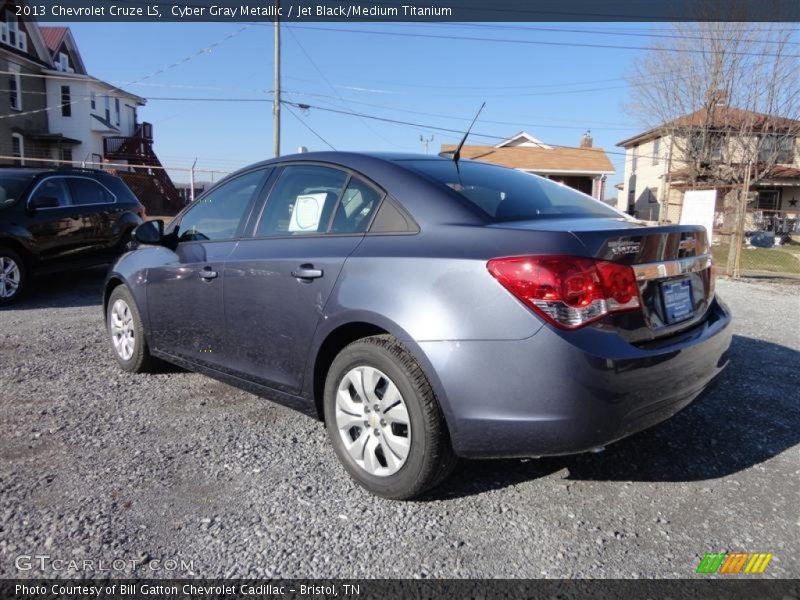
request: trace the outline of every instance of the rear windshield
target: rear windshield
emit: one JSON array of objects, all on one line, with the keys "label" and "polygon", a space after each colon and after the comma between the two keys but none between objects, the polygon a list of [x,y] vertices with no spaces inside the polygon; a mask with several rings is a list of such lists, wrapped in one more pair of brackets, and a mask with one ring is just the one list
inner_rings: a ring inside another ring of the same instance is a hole
[{"label": "rear windshield", "polygon": [[571,188],[547,179],[512,169],[476,162],[460,162],[457,170],[454,162],[442,160],[403,161],[405,166],[452,189],[493,222],[501,222],[556,218],[576,218],[619,217],[619,213],[600,202]]},{"label": "rear windshield", "polygon": [[12,205],[22,196],[32,179],[31,175],[24,175],[0,174],[0,210],[4,208]]}]

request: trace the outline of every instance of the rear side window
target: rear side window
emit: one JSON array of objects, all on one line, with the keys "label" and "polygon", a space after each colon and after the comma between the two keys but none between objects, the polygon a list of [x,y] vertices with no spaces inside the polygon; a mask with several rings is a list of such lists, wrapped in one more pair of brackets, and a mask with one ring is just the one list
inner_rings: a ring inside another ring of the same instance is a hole
[{"label": "rear side window", "polygon": [[117,200],[112,193],[99,183],[90,179],[71,177],[67,179],[72,198],[73,205],[87,205],[108,204],[113,203]]},{"label": "rear side window", "polygon": [[39,198],[52,198],[58,200],[57,208],[71,206],[73,203],[68,185],[64,178],[60,177],[52,177],[44,180],[38,185],[29,201]]},{"label": "rear side window", "polygon": [[404,166],[455,191],[460,197],[492,222],[500,222],[560,218],[621,217],[618,213],[602,203],[571,188],[534,175],[515,170],[477,162],[462,162],[458,164],[445,160],[403,161]]},{"label": "rear side window", "polygon": [[[256,231],[256,237],[263,237],[285,235],[298,235],[326,233],[338,201],[348,177],[346,173],[336,169],[313,165],[292,165],[285,167],[268,198]],[[345,227],[349,221],[345,218],[342,222]]]},{"label": "rear side window", "polygon": [[178,228],[180,241],[211,241],[226,240],[234,238],[251,200],[261,185],[266,175],[266,171],[262,169],[244,174],[220,185],[198,200],[182,217]]},{"label": "rear side window", "polygon": [[332,233],[358,233],[365,232],[372,216],[383,196],[378,191],[358,178],[353,177],[344,192],[336,211],[330,231]]}]

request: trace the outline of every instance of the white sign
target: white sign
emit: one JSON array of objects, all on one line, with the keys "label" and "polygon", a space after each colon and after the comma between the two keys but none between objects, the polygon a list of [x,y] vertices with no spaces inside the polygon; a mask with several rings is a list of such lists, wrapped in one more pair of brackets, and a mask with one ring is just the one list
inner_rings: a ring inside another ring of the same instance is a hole
[{"label": "white sign", "polygon": [[320,220],[328,195],[326,192],[301,195],[296,198],[288,229],[289,232],[317,232]]},{"label": "white sign", "polygon": [[701,225],[706,228],[708,239],[710,242],[713,228],[717,190],[702,190],[698,191],[685,191],[680,219],[680,224]]}]

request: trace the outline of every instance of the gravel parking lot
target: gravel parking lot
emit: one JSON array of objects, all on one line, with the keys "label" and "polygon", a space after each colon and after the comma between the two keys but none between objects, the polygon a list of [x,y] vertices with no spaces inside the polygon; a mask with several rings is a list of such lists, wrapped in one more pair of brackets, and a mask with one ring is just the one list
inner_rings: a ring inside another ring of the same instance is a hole
[{"label": "gravel parking lot", "polygon": [[[337,577],[691,577],[705,551],[774,552],[765,576],[800,578],[800,283],[719,281],[717,285],[736,316],[732,364],[715,390],[668,422],[612,446],[600,454],[547,459],[462,462],[452,480],[420,502],[400,503],[373,498],[348,480],[328,444],[321,423],[202,376],[177,370],[153,375],[127,375],[115,366],[105,336],[99,302],[102,270],[39,280],[33,297],[0,313],[0,577],[92,576],[46,564],[21,572],[14,566],[19,556],[43,554],[53,559],[163,561],[136,569],[136,576]],[[166,559],[182,560],[189,571],[166,572]]]}]

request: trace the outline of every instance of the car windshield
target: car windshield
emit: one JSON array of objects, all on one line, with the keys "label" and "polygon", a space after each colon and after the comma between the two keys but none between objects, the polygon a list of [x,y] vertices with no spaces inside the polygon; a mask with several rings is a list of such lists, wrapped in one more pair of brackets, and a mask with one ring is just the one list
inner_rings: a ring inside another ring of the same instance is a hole
[{"label": "car windshield", "polygon": [[21,196],[25,191],[32,178],[30,175],[8,174],[0,174],[0,210],[14,204]]},{"label": "car windshield", "polygon": [[516,170],[483,163],[468,161],[459,163],[457,169],[455,162],[442,160],[404,161],[404,165],[434,181],[448,186],[493,222],[520,221],[553,218],[619,218],[621,215],[601,202],[562,184],[537,176]]}]

